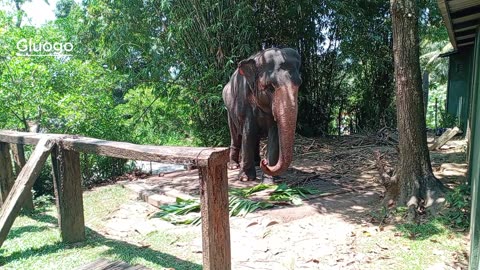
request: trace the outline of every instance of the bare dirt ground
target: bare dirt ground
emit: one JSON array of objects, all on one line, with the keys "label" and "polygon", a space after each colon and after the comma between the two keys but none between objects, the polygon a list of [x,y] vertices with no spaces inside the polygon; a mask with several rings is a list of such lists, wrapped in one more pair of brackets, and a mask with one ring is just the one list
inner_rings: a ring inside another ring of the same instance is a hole
[{"label": "bare dirt ground", "polygon": [[[396,150],[389,142],[388,138],[376,135],[371,136],[350,136],[326,139],[310,139],[298,137],[295,148],[295,158],[291,167],[281,180],[289,185],[313,187],[319,189],[322,193],[304,202],[303,206],[278,206],[272,209],[259,211],[243,217],[234,217],[230,219],[231,233],[232,269],[466,269],[466,255],[440,248],[426,252],[432,257],[428,264],[419,267],[404,265],[410,253],[415,255],[412,247],[402,246],[402,237],[391,225],[378,223],[382,220],[376,213],[381,212],[383,188],[380,184],[373,154],[377,150],[390,162],[395,163]],[[188,171],[158,176],[151,176],[141,179],[132,179],[123,183],[151,204],[156,205],[173,201],[176,196],[195,197],[198,193],[197,171]],[[159,229],[168,229],[199,232],[198,237],[191,243],[183,243],[195,247],[200,253],[201,247],[200,227],[190,226],[175,226],[159,220],[149,218],[157,209],[139,201],[131,201],[112,215],[107,223],[109,234],[119,237],[126,237],[133,231],[143,230],[147,232]],[[465,142],[461,140],[453,140],[440,150],[431,154],[435,173],[444,183],[451,187],[464,181],[467,167],[465,160]],[[237,171],[229,171],[229,186],[253,186],[260,182],[242,182],[234,181]],[[467,250],[467,236],[465,236],[465,250]],[[432,238],[431,243],[438,241]]]}]

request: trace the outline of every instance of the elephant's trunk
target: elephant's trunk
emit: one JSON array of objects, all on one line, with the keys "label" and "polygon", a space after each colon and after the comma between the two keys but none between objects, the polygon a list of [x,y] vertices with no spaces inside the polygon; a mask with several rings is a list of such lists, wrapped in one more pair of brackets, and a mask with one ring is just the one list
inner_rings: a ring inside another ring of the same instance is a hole
[{"label": "elephant's trunk", "polygon": [[282,173],[288,168],[292,160],[293,154],[293,150],[298,108],[297,104],[298,90],[299,86],[294,85],[293,83],[290,83],[285,86],[277,89],[276,88],[273,99],[273,114],[278,126],[279,144],[279,159],[277,163],[269,165],[266,160],[262,160],[260,165],[263,172],[269,175],[274,176],[280,175]]}]

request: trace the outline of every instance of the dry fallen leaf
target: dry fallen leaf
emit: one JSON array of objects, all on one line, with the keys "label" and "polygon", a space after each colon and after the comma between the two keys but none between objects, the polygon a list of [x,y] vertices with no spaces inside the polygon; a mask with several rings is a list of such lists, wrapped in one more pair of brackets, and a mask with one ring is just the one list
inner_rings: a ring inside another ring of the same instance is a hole
[{"label": "dry fallen leaf", "polygon": [[388,248],[386,247],[384,247],[380,245],[377,243],[375,244],[383,250],[388,250]]},{"label": "dry fallen leaf", "polygon": [[370,232],[368,231],[363,230],[365,231],[362,232],[364,236],[371,237],[372,236]]},{"label": "dry fallen leaf", "polygon": [[267,223],[265,227],[267,227],[277,224],[279,224],[279,222],[274,220],[272,221],[271,221],[268,223]]},{"label": "dry fallen leaf", "polygon": [[250,223],[246,226],[247,228],[252,226],[260,224],[256,221],[254,221]]},{"label": "dry fallen leaf", "polygon": [[318,259],[311,259],[306,262],[308,263],[310,262],[317,263],[318,265],[319,261]]}]

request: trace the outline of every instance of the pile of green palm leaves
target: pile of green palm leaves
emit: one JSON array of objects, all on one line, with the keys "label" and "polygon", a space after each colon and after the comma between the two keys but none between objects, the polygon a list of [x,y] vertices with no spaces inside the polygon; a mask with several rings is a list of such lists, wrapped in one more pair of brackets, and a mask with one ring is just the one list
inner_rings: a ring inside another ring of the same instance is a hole
[{"label": "pile of green palm leaves", "polygon": [[[278,185],[259,184],[250,188],[234,188],[229,191],[229,212],[230,216],[244,216],[257,210],[271,208],[277,203],[287,203],[293,205],[301,205],[303,199],[307,199],[307,195],[319,194],[319,191],[311,188],[299,187],[290,187],[283,183]],[[196,225],[200,223],[200,201],[197,199],[184,199],[176,197],[176,203],[160,206],[161,211],[154,217],[159,217],[174,224],[192,224]],[[249,197],[256,193],[265,190],[272,190],[267,201],[249,199]]]}]

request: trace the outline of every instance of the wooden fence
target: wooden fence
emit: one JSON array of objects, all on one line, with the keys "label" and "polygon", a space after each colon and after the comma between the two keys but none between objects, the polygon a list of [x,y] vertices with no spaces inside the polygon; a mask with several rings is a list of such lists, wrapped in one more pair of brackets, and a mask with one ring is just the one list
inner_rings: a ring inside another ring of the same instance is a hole
[{"label": "wooden fence", "polygon": [[[80,159],[80,153],[94,154],[126,159],[192,165],[197,166],[199,170],[202,228],[203,252],[203,269],[211,269],[226,270],[231,269],[230,233],[229,224],[227,164],[228,158],[228,149],[224,148],[177,147],[142,145],[60,134],[43,134],[19,132],[0,130],[0,190],[2,206],[0,214],[0,246],[3,244],[12,225],[21,208],[29,206],[31,199],[31,189],[49,155],[51,156],[52,162],[55,194],[58,211],[58,219],[62,240],[66,242],[76,242],[85,240],[85,228],[81,182]],[[36,145],[28,161],[17,162],[23,158],[23,145]],[[10,149],[12,149],[17,166],[17,177],[14,181]]]}]

